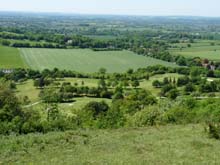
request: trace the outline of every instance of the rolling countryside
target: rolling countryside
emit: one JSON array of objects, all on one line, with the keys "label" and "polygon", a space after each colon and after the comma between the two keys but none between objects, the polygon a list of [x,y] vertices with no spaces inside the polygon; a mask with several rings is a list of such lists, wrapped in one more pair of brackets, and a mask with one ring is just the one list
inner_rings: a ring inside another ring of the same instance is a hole
[{"label": "rolling countryside", "polygon": [[201,1],[191,0],[180,1],[176,0],[168,1],[156,0],[152,1],[134,0],[119,1],[113,0],[92,0],[70,1],[47,0],[41,1],[33,0],[28,2],[10,0],[1,2],[0,9],[0,165],[140,165],[220,165],[220,30],[220,3],[216,0],[205,0]]}]

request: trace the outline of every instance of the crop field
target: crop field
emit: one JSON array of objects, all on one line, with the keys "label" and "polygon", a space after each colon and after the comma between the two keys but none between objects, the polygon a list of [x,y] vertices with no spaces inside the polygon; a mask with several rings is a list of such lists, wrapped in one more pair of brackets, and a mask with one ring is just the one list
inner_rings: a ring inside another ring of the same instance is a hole
[{"label": "crop field", "polygon": [[64,132],[54,132],[46,134],[32,134],[16,136],[17,135],[5,136],[0,136],[0,164],[80,164],[147,164],[155,164],[159,165],[170,164],[220,164],[220,145],[219,141],[209,138],[204,131],[204,127],[201,125],[171,125],[169,126],[163,126],[140,128],[132,128],[113,130],[83,130]]},{"label": "crop field", "polygon": [[33,69],[42,70],[47,68],[48,69],[58,68],[60,69],[73,70],[86,73],[96,72],[102,67],[106,68],[108,72],[123,72],[130,68],[135,69],[143,67],[146,67],[150,65],[157,65],[157,64],[169,66],[176,66],[174,64],[148,57],[140,56],[128,51],[100,51],[96,52],[89,49],[33,49],[21,49],[21,55],[29,67]]},{"label": "crop field", "polygon": [[9,68],[22,68],[26,67],[26,66],[21,57],[20,58],[19,50],[15,48],[8,47],[2,46],[0,46],[0,68],[8,69]]},{"label": "crop field", "polygon": [[174,48],[170,49],[170,52],[174,55],[183,55],[183,56],[192,58],[195,57],[199,57],[203,59],[205,58],[216,61],[220,61],[220,47],[219,43],[215,43],[215,45],[211,45],[211,41],[198,41],[200,42],[193,43],[192,42],[191,47],[187,47],[187,43],[173,44],[176,48]]}]

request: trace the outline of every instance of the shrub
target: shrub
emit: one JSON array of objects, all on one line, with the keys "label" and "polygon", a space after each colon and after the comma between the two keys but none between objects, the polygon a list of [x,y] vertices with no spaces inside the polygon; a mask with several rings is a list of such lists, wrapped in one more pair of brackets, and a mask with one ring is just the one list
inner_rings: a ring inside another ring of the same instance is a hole
[{"label": "shrub", "polygon": [[111,107],[111,109],[107,111],[106,115],[102,115],[98,120],[97,125],[98,128],[119,128],[124,126],[125,124],[126,119],[124,115],[124,113],[119,107],[116,103],[115,105]]},{"label": "shrub", "polygon": [[159,123],[162,123],[163,121],[162,117],[164,112],[160,110],[157,106],[151,106],[149,107],[144,109],[136,113],[132,116],[130,116],[128,120],[129,120],[128,123],[129,125],[137,127],[148,126],[153,126]]},{"label": "shrub", "polygon": [[211,138],[220,139],[220,124],[218,123],[219,124],[209,123],[208,126],[208,132]]},{"label": "shrub", "polygon": [[94,126],[96,122],[94,118],[93,113],[91,110],[83,109],[81,110],[79,110],[75,112],[77,117],[76,116],[77,125],[78,127],[83,128],[89,128],[94,127]]},{"label": "shrub", "polygon": [[180,104],[178,104],[172,107],[167,111],[166,112],[164,118],[164,119],[166,122],[167,123],[173,123],[182,124],[189,123],[193,122],[196,118],[197,117],[194,112],[195,111],[193,111],[189,109],[185,106]]},{"label": "shrub", "polygon": [[169,91],[167,95],[168,97],[169,98],[173,100],[174,100],[178,97],[179,91],[177,89],[173,89]]},{"label": "shrub", "polygon": [[103,113],[107,112],[109,108],[108,104],[104,101],[100,102],[92,101],[93,102],[89,102],[84,108],[84,110],[91,111],[94,117],[96,117],[102,113]]},{"label": "shrub", "polygon": [[154,80],[152,84],[152,86],[153,86],[157,88],[161,88],[163,84],[161,84],[163,83],[158,80]]}]

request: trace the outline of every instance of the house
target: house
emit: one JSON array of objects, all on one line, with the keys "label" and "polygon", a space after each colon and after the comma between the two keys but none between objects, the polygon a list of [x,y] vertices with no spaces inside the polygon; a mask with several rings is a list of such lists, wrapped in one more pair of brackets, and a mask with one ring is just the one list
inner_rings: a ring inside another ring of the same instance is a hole
[{"label": "house", "polygon": [[4,74],[8,74],[13,73],[14,69],[0,69],[0,71],[4,73]]},{"label": "house", "polygon": [[67,43],[69,45],[70,45],[74,42],[72,40],[68,40]]}]

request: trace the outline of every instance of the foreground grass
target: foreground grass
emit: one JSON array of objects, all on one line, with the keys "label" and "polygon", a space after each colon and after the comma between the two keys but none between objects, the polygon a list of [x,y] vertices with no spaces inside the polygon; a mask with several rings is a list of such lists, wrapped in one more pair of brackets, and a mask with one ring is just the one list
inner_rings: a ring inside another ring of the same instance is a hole
[{"label": "foreground grass", "polygon": [[159,64],[167,66],[177,66],[173,64],[168,62],[167,62],[148,57],[140,56],[132,52],[128,51],[100,51],[96,52],[89,49],[31,49],[21,49],[21,54],[23,58],[30,67],[37,70],[50,69],[58,68],[62,70],[64,69],[69,70],[74,70],[79,72],[90,73],[96,72],[102,67],[106,68],[108,72],[125,72],[130,68],[135,69]]},{"label": "foreground grass", "polygon": [[6,69],[11,68],[25,68],[26,66],[22,59],[21,59],[19,51],[17,48],[8,47],[2,46],[0,44],[0,68]]},{"label": "foreground grass", "polygon": [[162,164],[160,165],[169,164],[220,164],[220,142],[216,140],[208,138],[204,131],[203,125],[195,125],[177,126],[173,125],[171,126],[152,127],[146,128],[141,128],[110,130],[81,130],[61,133],[57,132],[49,133],[44,135],[40,134],[33,134],[18,136],[0,136],[0,164]]}]

